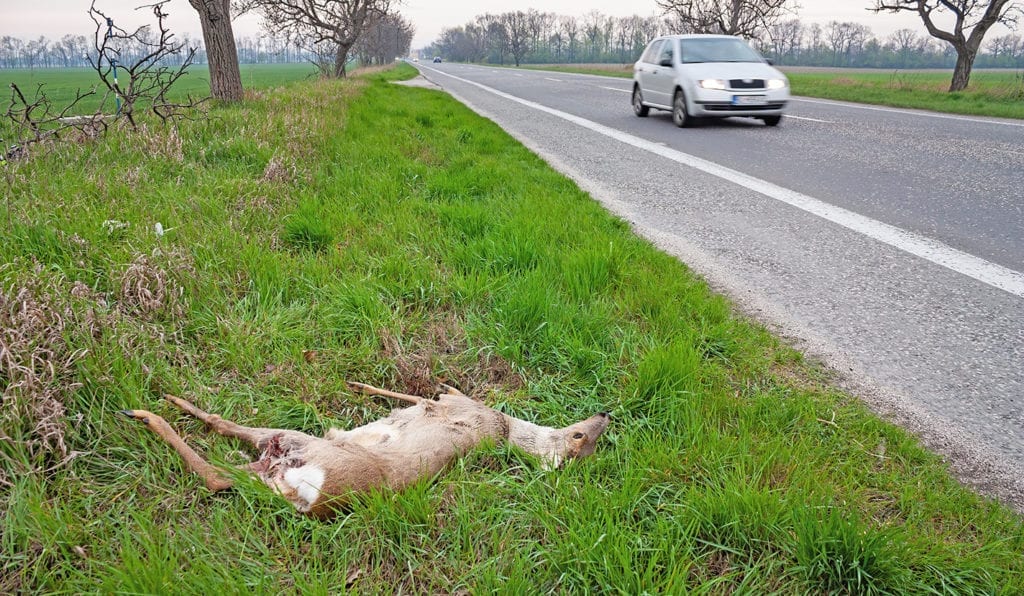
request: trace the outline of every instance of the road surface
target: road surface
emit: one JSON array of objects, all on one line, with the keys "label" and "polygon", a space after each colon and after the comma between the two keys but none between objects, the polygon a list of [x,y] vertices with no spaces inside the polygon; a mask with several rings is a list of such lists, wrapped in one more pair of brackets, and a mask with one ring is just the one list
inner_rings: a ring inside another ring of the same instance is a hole
[{"label": "road surface", "polygon": [[667,112],[652,111],[649,118],[636,118],[630,108],[631,80],[456,64],[419,64],[422,74],[530,147],[661,248],[681,258],[744,309],[841,373],[842,383],[881,414],[909,428],[946,459],[965,482],[1024,511],[1024,201],[1024,121],[947,115],[795,97],[782,124],[774,129],[747,118],[712,121],[691,129],[674,128]]}]

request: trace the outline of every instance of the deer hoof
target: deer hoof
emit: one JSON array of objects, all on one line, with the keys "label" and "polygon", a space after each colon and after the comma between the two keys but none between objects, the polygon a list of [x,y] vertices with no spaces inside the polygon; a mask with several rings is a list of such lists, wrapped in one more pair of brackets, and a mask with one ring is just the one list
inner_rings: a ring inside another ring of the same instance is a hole
[{"label": "deer hoof", "polygon": [[118,413],[132,419],[140,421],[148,425],[148,420],[147,416],[140,412],[133,410],[121,410],[116,413]]}]

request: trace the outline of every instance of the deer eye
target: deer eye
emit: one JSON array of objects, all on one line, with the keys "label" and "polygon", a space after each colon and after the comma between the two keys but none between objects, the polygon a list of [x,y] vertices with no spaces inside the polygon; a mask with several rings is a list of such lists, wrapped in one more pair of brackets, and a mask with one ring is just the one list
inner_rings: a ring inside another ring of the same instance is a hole
[{"label": "deer eye", "polygon": [[572,438],[575,439],[580,439],[584,438],[585,435],[584,434],[580,432],[577,432],[573,434]]}]

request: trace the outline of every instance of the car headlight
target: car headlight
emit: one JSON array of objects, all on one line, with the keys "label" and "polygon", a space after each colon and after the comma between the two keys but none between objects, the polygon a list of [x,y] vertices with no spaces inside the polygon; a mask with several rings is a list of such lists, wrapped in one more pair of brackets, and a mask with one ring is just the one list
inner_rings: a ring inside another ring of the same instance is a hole
[{"label": "car headlight", "polygon": [[788,84],[785,79],[770,79],[766,81],[767,89],[773,90],[786,88]]},{"label": "car headlight", "polygon": [[703,80],[699,80],[699,86],[705,89],[726,90],[726,82],[722,80],[716,79],[707,79]]}]

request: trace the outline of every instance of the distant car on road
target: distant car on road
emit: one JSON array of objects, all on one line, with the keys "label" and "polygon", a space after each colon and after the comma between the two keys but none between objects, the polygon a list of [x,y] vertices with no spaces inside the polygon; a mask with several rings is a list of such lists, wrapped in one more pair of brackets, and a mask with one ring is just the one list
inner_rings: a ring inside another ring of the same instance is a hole
[{"label": "distant car on road", "polygon": [[442,58],[440,57],[434,57],[433,59],[433,63],[442,63]]},{"label": "distant car on road", "polygon": [[632,105],[636,116],[645,117],[651,108],[671,111],[673,122],[680,127],[689,126],[698,118],[741,116],[761,119],[769,126],[779,125],[790,96],[788,79],[741,38],[723,35],[690,34],[658,37],[651,42],[634,66]]},{"label": "distant car on road", "polygon": [[415,62],[419,62],[419,58],[417,57],[413,57],[412,61]]}]

